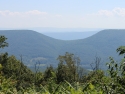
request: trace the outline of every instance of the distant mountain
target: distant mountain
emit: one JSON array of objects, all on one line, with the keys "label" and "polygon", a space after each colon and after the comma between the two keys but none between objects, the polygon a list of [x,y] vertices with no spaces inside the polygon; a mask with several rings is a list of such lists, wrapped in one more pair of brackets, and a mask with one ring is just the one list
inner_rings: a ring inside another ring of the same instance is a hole
[{"label": "distant mountain", "polygon": [[[32,28],[28,28],[28,29],[33,30],[39,32],[85,32],[90,31],[88,32],[93,31],[100,31],[104,29],[100,28],[61,28],[47,27],[36,27]],[[8,30],[8,29],[7,28],[7,30]]]},{"label": "distant mountain", "polygon": [[56,39],[65,40],[70,40],[83,39],[88,37],[100,31],[100,30],[104,30],[101,28],[59,28],[45,27],[35,27],[33,28],[29,28],[32,30],[39,32],[43,34],[51,37]]},{"label": "distant mountain", "polygon": [[[78,32],[74,31],[76,32],[42,32],[42,34],[46,35],[53,38],[63,40],[72,40],[83,39],[91,36],[97,33],[99,31],[90,31],[86,32],[88,31],[82,32]],[[70,36],[70,37],[69,38],[69,36]]]},{"label": "distant mountain", "polygon": [[104,67],[105,64],[108,59],[109,56],[112,56],[118,60],[118,55],[116,52],[116,50],[119,46],[124,45],[125,45],[125,30],[121,30],[111,29],[109,30],[103,30],[97,33],[90,37],[84,39],[74,40],[67,40],[69,41],[60,40],[49,37],[37,32],[30,30],[0,30],[0,35],[4,35],[8,38],[7,42],[9,43],[9,47],[6,48],[1,51],[7,51],[10,55],[12,54],[16,56],[20,59],[20,54],[21,56],[22,54],[24,63],[29,66],[34,66],[34,63],[39,61],[41,62],[41,66],[45,66],[51,64],[55,66],[57,66],[58,62],[56,59],[58,56],[59,55],[64,55],[65,51],[66,52],[74,53],[76,56],[80,57],[82,66],[89,69],[90,68],[90,63],[94,62],[95,56],[99,56],[101,59],[101,67]]}]

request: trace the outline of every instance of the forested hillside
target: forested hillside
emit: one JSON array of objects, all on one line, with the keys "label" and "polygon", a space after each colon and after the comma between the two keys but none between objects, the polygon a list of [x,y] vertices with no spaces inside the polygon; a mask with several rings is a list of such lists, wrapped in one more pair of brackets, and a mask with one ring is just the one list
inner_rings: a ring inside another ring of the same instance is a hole
[{"label": "forested hillside", "polygon": [[[90,71],[86,71],[80,64],[80,58],[71,53],[66,52],[64,55],[59,55],[57,59],[58,63],[57,68],[55,68],[51,65],[46,68],[45,72],[42,72],[38,69],[40,68],[39,64],[41,63],[36,63],[35,66],[35,70],[34,72],[32,71],[24,65],[22,61],[22,57],[21,56],[21,60],[17,60],[17,59],[14,55],[9,56],[7,52],[5,53],[1,53],[0,56],[0,94],[50,94],[89,94],[124,94],[125,82],[124,84],[125,78],[125,67],[124,60],[125,62],[125,57],[121,58],[121,62],[117,62],[111,57],[110,56],[110,60],[107,64],[106,62],[107,67],[107,71],[104,71],[99,68],[100,60],[97,56],[96,61],[93,66],[92,64],[92,70]],[[8,46],[8,44],[6,41],[7,38],[3,36],[0,36],[0,49],[1,49]],[[115,51],[117,51],[119,55],[125,55],[125,46],[121,46]]]},{"label": "forested hillside", "polygon": [[42,66],[47,65],[47,66],[51,64],[55,66],[57,66],[57,60],[58,55],[63,54],[66,52],[74,53],[76,55],[81,59],[81,65],[86,68],[91,68],[90,65],[93,61],[94,62],[95,57],[100,57],[103,64],[100,65],[105,66],[105,64],[104,62],[108,61],[108,57],[111,56],[112,56],[118,60],[118,56],[116,52],[114,51],[121,45],[125,45],[125,30],[109,29],[111,30],[103,30],[92,36],[85,39],[74,40],[66,41],[59,40],[49,37],[37,32],[30,30],[2,30],[1,29],[0,34],[3,35],[8,38],[7,41],[9,44],[9,46],[3,50],[1,51],[7,51],[11,56],[11,54],[15,55],[18,59],[20,59],[20,55],[22,55],[24,63],[29,66],[34,66],[34,62],[35,63],[39,61],[41,62]]}]

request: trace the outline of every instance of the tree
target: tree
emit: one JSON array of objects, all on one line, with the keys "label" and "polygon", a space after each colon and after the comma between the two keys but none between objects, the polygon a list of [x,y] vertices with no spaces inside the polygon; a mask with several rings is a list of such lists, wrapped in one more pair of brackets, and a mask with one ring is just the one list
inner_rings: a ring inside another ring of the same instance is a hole
[{"label": "tree", "polygon": [[8,46],[8,43],[6,41],[7,38],[4,36],[0,36],[0,48],[3,48]]},{"label": "tree", "polygon": [[124,55],[124,59],[125,57],[125,46],[120,46],[119,49],[118,47],[116,51],[119,52],[119,55]]},{"label": "tree", "polygon": [[51,66],[47,67],[47,69],[45,71],[44,76],[44,80],[47,81],[51,80],[55,80],[56,77],[54,68],[52,67],[54,66],[49,65]]},{"label": "tree", "polygon": [[41,85],[47,85],[51,91],[51,88],[52,90],[54,83],[55,85],[56,79],[56,77],[55,70],[51,64],[50,66],[46,68],[45,73],[44,71],[43,79],[40,80],[42,81],[38,81],[43,84]]},{"label": "tree", "polygon": [[64,56],[60,56],[56,59],[60,61],[59,62],[56,75],[57,75],[57,80],[58,82],[62,82],[62,81],[66,80],[70,82],[74,82],[74,81],[78,80],[78,68],[80,61],[81,60],[77,57],[73,55],[75,54],[71,54],[67,52],[66,52]]},{"label": "tree", "polygon": [[26,67],[20,60],[17,60],[15,56],[8,56],[8,55],[6,52],[5,54],[1,54],[0,57],[0,63],[3,67],[1,71],[2,71],[3,75],[8,79],[10,78],[16,80],[17,82],[16,86],[19,90],[21,85],[22,89],[23,88],[29,87],[34,80],[34,76],[31,70]]}]

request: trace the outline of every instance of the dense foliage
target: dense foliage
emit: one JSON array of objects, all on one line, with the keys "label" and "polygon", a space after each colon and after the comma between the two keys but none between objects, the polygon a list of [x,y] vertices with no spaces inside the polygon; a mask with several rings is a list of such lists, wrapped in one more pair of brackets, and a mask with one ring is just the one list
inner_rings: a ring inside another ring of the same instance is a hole
[{"label": "dense foliage", "polygon": [[[0,94],[124,94],[125,90],[125,58],[122,59],[119,63],[115,61],[112,57],[108,58],[111,60],[106,64],[108,68],[106,72],[100,69],[99,66],[100,59],[96,57],[95,65],[91,67],[93,70],[86,73],[85,69],[80,66],[80,59],[76,56],[73,54],[66,52],[65,55],[60,55],[57,59],[59,62],[57,68],[53,68],[51,65],[46,68],[45,72],[40,72],[39,70],[39,66],[35,65],[35,72],[33,72],[25,66],[22,62],[22,58],[21,56],[21,60],[17,60],[14,56],[9,56],[8,53],[1,53],[0,56]],[[3,35],[0,39],[1,45],[0,43],[0,48],[3,48],[9,45],[6,43],[6,39]],[[122,46],[117,49],[117,53],[118,51],[120,56],[125,54],[125,47],[123,46]]]}]

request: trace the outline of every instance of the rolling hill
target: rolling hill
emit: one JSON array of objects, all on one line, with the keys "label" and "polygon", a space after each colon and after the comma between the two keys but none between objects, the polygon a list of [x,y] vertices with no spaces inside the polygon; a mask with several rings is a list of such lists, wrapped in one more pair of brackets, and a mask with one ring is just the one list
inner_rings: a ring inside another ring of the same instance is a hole
[{"label": "rolling hill", "polygon": [[84,39],[74,40],[67,40],[69,41],[64,40],[60,40],[49,37],[35,31],[29,30],[0,30],[0,35],[3,35],[8,38],[7,41],[9,43],[9,47],[6,48],[1,50],[1,52],[5,51],[9,53],[11,56],[12,54],[15,55],[19,60],[21,54],[23,58],[23,61],[26,65],[30,67],[34,66],[34,63],[39,61],[41,64],[41,66],[45,66],[51,64],[55,66],[57,66],[58,62],[56,59],[59,55],[64,55],[66,51],[67,52],[73,53],[81,59],[81,65],[88,69],[91,68],[90,65],[90,63],[94,62],[94,60],[96,56],[101,58],[101,67],[104,67],[106,61],[108,61],[108,57],[111,56],[112,56],[118,60],[118,55],[116,52],[116,50],[119,46],[124,45],[125,45],[125,30],[111,29],[107,30],[103,30],[97,33],[90,37]]}]

